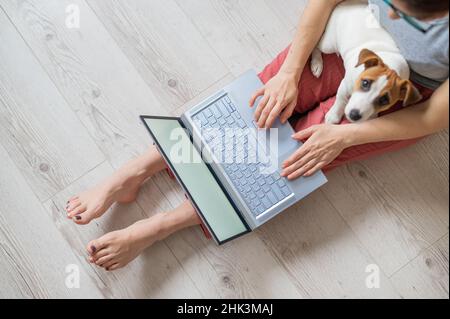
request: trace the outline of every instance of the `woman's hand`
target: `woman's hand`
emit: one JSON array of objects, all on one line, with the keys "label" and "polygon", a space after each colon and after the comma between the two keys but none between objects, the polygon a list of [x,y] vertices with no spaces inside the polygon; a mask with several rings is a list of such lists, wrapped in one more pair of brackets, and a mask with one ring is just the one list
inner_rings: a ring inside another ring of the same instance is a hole
[{"label": "woman's hand", "polygon": [[323,124],[310,127],[293,135],[293,138],[300,141],[306,141],[303,146],[298,149],[290,158],[283,163],[283,171],[281,175],[291,180],[304,176],[307,177],[312,175],[333,161],[341,154],[343,150],[351,146],[351,129],[352,125],[337,125]]},{"label": "woman's hand", "polygon": [[257,98],[263,96],[255,111],[255,121],[260,128],[268,128],[272,127],[275,121],[280,116],[281,123],[285,124],[291,115],[292,115],[297,103],[298,95],[298,85],[299,81],[298,76],[302,72],[289,72],[280,70],[278,74],[268,81],[265,86],[256,92],[252,97],[250,101],[250,106],[253,107]]}]

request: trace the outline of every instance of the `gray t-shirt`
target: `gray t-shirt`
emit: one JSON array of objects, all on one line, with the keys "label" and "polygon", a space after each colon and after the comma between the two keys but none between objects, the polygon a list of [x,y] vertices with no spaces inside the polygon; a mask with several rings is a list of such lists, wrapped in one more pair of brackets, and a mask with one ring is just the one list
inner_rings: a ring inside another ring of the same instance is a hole
[{"label": "gray t-shirt", "polygon": [[430,24],[434,26],[425,34],[414,28],[402,19],[396,20],[390,19],[388,15],[389,6],[381,0],[369,0],[369,4],[377,6],[375,12],[379,12],[380,19],[380,23],[391,35],[394,39],[397,45],[408,62],[412,71],[411,76],[411,80],[428,88],[435,89],[448,79],[449,75],[449,17],[444,18],[425,23],[417,20],[418,23],[426,27]]}]

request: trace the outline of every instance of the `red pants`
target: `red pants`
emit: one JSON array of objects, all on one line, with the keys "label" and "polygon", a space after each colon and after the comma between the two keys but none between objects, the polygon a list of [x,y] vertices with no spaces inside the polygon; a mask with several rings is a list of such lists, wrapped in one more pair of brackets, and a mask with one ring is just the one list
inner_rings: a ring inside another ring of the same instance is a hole
[{"label": "red pants", "polygon": [[[324,123],[325,115],[334,104],[338,88],[345,75],[345,70],[341,58],[334,54],[330,55],[324,55],[324,69],[323,73],[319,79],[313,76],[310,70],[309,61],[306,65],[299,84],[299,96],[296,111],[301,116],[299,120],[293,123],[293,125],[296,131],[303,130],[311,126]],[[416,143],[419,139],[400,141],[384,142],[361,145],[351,147],[343,151],[340,156],[327,166],[323,171],[329,171],[339,166],[349,162],[362,160],[377,155],[401,149]],[[287,48],[270,64],[258,75],[264,84],[278,73],[288,53],[289,48]],[[416,86],[421,92],[425,100],[431,96],[433,91],[416,84]],[[402,103],[400,103],[381,115],[393,112],[402,108]],[[344,118],[342,124],[348,123]]]}]

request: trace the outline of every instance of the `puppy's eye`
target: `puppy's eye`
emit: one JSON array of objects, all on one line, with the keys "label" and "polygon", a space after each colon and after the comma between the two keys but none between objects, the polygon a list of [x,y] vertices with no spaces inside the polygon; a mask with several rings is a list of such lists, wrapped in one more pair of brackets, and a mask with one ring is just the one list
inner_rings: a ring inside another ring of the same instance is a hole
[{"label": "puppy's eye", "polygon": [[378,99],[378,104],[381,106],[385,106],[389,104],[390,102],[390,100],[388,94],[386,94],[384,95]]},{"label": "puppy's eye", "polygon": [[361,81],[361,89],[366,92],[370,90],[372,82],[372,81],[365,79]]}]

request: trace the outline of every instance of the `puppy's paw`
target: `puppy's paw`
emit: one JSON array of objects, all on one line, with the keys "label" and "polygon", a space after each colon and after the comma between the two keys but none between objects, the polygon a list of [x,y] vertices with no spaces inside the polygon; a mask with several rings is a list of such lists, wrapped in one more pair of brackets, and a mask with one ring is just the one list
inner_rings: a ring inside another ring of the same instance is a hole
[{"label": "puppy's paw", "polygon": [[338,124],[341,122],[342,118],[342,116],[333,111],[330,111],[326,114],[325,119],[325,123],[328,124]]},{"label": "puppy's paw", "polygon": [[323,65],[322,61],[312,60],[311,63],[311,71],[313,75],[317,78],[321,78],[320,77],[323,71]]},{"label": "puppy's paw", "polygon": [[320,78],[324,68],[323,57],[322,59],[322,54],[319,50],[315,50],[312,55],[311,60],[310,66],[312,74],[317,78]]}]

